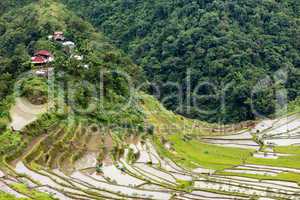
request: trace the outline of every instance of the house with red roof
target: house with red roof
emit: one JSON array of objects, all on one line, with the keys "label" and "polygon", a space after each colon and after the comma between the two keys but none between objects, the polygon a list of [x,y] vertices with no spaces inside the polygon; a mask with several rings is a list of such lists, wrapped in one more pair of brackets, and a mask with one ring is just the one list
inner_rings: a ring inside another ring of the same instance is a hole
[{"label": "house with red roof", "polygon": [[37,51],[31,59],[32,64],[41,65],[46,64],[53,61],[54,59],[53,55],[48,51],[46,50],[39,50],[41,51]]},{"label": "house with red roof", "polygon": [[38,64],[36,65],[41,64],[46,64],[47,62],[47,60],[40,56],[35,56],[31,58],[31,59],[32,64]]}]

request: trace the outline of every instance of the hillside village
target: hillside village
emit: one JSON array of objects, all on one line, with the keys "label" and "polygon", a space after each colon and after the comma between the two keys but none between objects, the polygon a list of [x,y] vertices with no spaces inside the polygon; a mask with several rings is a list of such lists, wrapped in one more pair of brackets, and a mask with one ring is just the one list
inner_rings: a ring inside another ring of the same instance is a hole
[{"label": "hillside village", "polygon": [[[31,59],[31,63],[35,66],[35,73],[37,76],[41,76],[46,77],[50,74],[53,69],[50,64],[54,61],[55,58],[53,54],[47,50],[38,50]],[[51,41],[61,44],[62,48],[62,50],[70,56],[70,58],[74,59],[78,61],[83,61],[83,56],[81,55],[76,54],[77,50],[76,49],[76,45],[73,41],[69,41],[64,37],[64,33],[60,31],[56,31],[52,34],[54,35],[49,35],[48,38]],[[89,67],[87,64],[83,64],[84,69]]]}]

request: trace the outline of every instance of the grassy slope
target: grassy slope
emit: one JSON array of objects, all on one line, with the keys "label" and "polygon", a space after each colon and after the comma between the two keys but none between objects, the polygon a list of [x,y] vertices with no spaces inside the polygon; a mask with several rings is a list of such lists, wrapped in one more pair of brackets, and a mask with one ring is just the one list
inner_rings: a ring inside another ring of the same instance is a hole
[{"label": "grassy slope", "polygon": [[[224,147],[203,143],[199,140],[193,139],[189,141],[184,141],[184,135],[188,135],[191,131],[194,135],[208,135],[213,134],[200,128],[214,126],[202,122],[186,119],[171,112],[166,110],[154,97],[147,95],[142,95],[142,101],[145,112],[146,110],[148,122],[156,127],[154,141],[160,154],[170,158],[179,164],[189,168],[195,168],[200,166],[218,170],[217,174],[256,178],[262,180],[277,180],[292,181],[300,183],[300,174],[294,173],[282,173],[275,177],[269,176],[245,174],[223,172],[224,169],[230,168],[244,163],[275,166],[282,167],[300,168],[300,147],[293,146],[287,147],[276,147],[275,152],[282,153],[295,154],[295,156],[287,157],[282,157],[276,160],[254,158],[251,155],[252,150]],[[173,144],[174,151],[170,151],[165,148],[161,141],[161,137],[165,138]],[[170,131],[159,128],[157,127],[177,127],[177,129]],[[194,129],[191,127],[195,123],[202,127]],[[186,128],[182,128],[185,124]]]},{"label": "grassy slope", "polygon": [[236,148],[229,148],[208,144],[202,143],[196,140],[192,140],[187,142],[183,141],[182,137],[178,134],[167,137],[173,144],[178,156],[181,156],[185,160],[189,160],[193,163],[202,167],[213,169],[220,170],[242,164],[250,154],[252,150],[248,150]]},{"label": "grassy slope", "polygon": [[278,112],[277,115],[283,116],[288,115],[297,114],[295,113],[300,113],[300,97],[297,98],[293,101],[289,102],[288,107],[287,105],[287,109],[283,109]]},{"label": "grassy slope", "polygon": [[297,98],[297,99],[289,103],[288,108],[288,112],[291,113],[300,113],[300,97]]},{"label": "grassy slope", "polygon": [[52,197],[47,194],[30,189],[28,189],[25,185],[21,184],[15,184],[10,186],[12,188],[16,191],[27,196],[29,198],[16,198],[15,196],[1,192],[0,193],[0,200],[26,200],[30,199],[35,200],[52,200],[56,199]]},{"label": "grassy slope", "polygon": [[271,180],[288,181],[298,183],[300,186],[300,174],[296,173],[282,173],[276,176],[261,175],[247,174],[240,173],[224,172],[218,172],[217,174],[221,175],[236,176],[242,177],[253,178],[261,180]]},{"label": "grassy slope", "polygon": [[[142,95],[143,103],[143,107],[147,114],[147,118],[149,123],[155,126],[156,134],[157,135],[155,142],[161,153],[171,158],[186,167],[193,168],[201,166],[212,169],[221,170],[226,168],[230,168],[236,165],[242,164],[250,155],[252,151],[238,148],[229,148],[208,144],[203,143],[198,140],[194,139],[187,141],[183,139],[185,135],[200,136],[214,134],[207,129],[204,128],[216,126],[199,121],[187,119],[165,109],[161,105],[154,97],[147,95]],[[167,151],[163,146],[159,137],[166,137],[173,145],[174,151]],[[168,127],[176,127],[176,129],[170,130],[164,130]]]},{"label": "grassy slope", "polygon": [[0,193],[0,200],[24,200],[24,198],[17,198],[11,195],[1,192]]},{"label": "grassy slope", "polygon": [[[274,151],[278,153],[291,154],[295,156],[283,157],[281,157],[275,160],[269,159],[262,159],[251,157],[247,159],[247,163],[263,165],[268,165],[272,166],[285,167],[296,168],[300,169],[300,147],[298,146],[283,146],[279,147],[276,147]],[[294,101],[290,102],[288,106],[288,113],[285,113],[282,115],[287,114],[292,114],[299,113],[300,111],[300,98],[299,98]],[[300,175],[295,175],[299,181],[300,183]],[[282,177],[286,177],[290,175],[282,175]],[[289,176],[293,177],[293,174]]]},{"label": "grassy slope", "polygon": [[142,102],[142,106],[144,111],[147,115],[147,120],[149,124],[153,124],[156,128],[157,134],[168,134],[173,133],[171,134],[177,133],[186,134],[194,136],[204,136],[219,135],[223,133],[213,133],[211,129],[220,127],[216,124],[213,124],[198,120],[191,119],[184,117],[166,109],[159,101],[152,96],[144,94],[141,95]]},{"label": "grassy slope", "polygon": [[[250,164],[265,165],[279,167],[285,167],[296,168],[300,169],[300,154],[295,154],[295,156],[281,157],[277,159],[267,159],[259,158],[249,157],[246,162]],[[300,147],[296,147],[294,148],[298,148]]]},{"label": "grassy slope", "polygon": [[31,198],[29,199],[38,200],[52,200],[56,199],[52,197],[47,194],[33,190],[27,188],[25,185],[21,184],[15,184],[10,186],[12,187],[12,188],[17,191],[21,193],[26,195],[27,196]]}]

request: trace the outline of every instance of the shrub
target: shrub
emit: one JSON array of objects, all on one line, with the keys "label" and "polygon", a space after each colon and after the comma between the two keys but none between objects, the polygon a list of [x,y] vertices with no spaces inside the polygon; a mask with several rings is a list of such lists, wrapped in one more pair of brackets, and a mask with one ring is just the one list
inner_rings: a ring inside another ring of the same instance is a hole
[{"label": "shrub", "polygon": [[21,86],[21,95],[26,97],[31,103],[38,105],[45,104],[48,100],[48,86],[46,80],[43,78],[33,77],[35,78],[30,78],[24,81]]}]

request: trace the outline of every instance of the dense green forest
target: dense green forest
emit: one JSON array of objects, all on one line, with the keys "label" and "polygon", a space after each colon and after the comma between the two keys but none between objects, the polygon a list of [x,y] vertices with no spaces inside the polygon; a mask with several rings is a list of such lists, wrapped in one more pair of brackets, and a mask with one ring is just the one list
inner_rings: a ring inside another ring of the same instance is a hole
[{"label": "dense green forest", "polygon": [[0,15],[4,14],[6,12],[11,10],[12,9],[16,9],[25,5],[31,2],[33,2],[33,0],[1,0],[0,3]]},{"label": "dense green forest", "polygon": [[[63,0],[66,4],[80,15],[89,20],[115,42],[120,47],[129,54],[135,62],[143,67],[149,81],[160,85],[161,94],[159,97],[167,107],[190,117],[214,121],[232,122],[245,120],[254,118],[251,105],[261,114],[270,115],[275,112],[276,105],[276,89],[283,87],[288,88],[288,100],[294,100],[300,93],[300,68],[300,2],[296,0],[196,0],[151,0],[147,1],[129,0],[95,0],[91,1],[71,0]],[[178,90],[171,85],[164,84],[169,81],[179,83],[183,89],[183,94],[190,90],[186,81],[187,73],[191,73],[191,91],[197,88],[193,95],[214,95],[214,98],[199,98],[193,103],[185,95],[182,101],[176,97]],[[284,69],[288,74],[288,79],[283,81],[279,84],[269,84],[253,94],[251,100],[251,92],[260,79],[270,76],[272,81],[276,82],[274,75],[280,69]],[[205,110],[213,110],[217,111],[210,114],[204,114],[198,111],[196,107]],[[222,97],[225,92],[225,106],[221,106]],[[199,87],[198,85],[207,82]]]}]

